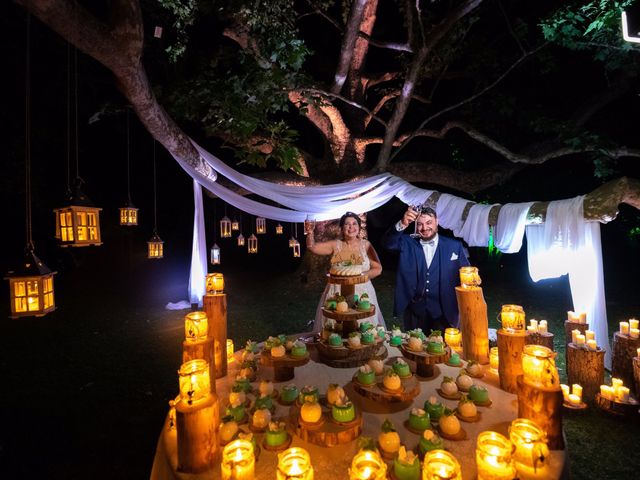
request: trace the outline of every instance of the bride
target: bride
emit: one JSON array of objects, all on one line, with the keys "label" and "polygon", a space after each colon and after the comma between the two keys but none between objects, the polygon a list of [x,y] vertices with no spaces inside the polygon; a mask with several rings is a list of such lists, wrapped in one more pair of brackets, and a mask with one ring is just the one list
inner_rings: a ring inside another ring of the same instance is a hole
[{"label": "bride", "polygon": [[[307,249],[316,255],[331,255],[331,264],[346,262],[362,265],[363,274],[367,275],[369,281],[356,285],[355,293],[359,295],[367,293],[372,304],[376,306],[376,315],[365,320],[375,326],[379,325],[385,326],[384,320],[377,304],[377,298],[371,280],[381,274],[382,266],[376,251],[369,241],[360,238],[361,226],[361,221],[358,215],[352,212],[347,212],[341,218],[339,224],[341,230],[342,238],[325,242],[315,243],[313,227],[307,230],[306,243]],[[327,284],[319,303],[316,313],[313,332],[318,333],[322,331],[323,321],[322,309],[327,298],[332,296],[339,291],[340,285]]]}]

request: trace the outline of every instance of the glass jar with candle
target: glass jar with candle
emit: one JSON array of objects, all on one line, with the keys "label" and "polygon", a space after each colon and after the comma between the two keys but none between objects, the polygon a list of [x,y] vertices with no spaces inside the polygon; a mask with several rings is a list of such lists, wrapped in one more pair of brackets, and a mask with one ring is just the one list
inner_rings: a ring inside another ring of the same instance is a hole
[{"label": "glass jar with candle", "polygon": [[253,480],[255,473],[255,457],[252,443],[248,440],[238,439],[226,445],[223,450],[221,464],[221,476],[222,480]]},{"label": "glass jar with candle", "polygon": [[471,266],[464,266],[466,267],[461,267],[459,272],[461,285],[464,289],[469,289],[477,287],[481,284],[481,279],[479,275],[478,268]]},{"label": "glass jar with candle", "polygon": [[509,437],[515,448],[513,455],[513,459],[515,463],[516,469],[521,476],[527,477],[526,473],[530,473],[542,475],[547,465],[547,461],[549,456],[549,450],[547,444],[546,432],[534,422],[523,418],[513,420],[509,428]]},{"label": "glass jar with candle", "polygon": [[360,450],[353,458],[349,472],[349,480],[386,480],[387,476],[387,465],[376,451],[370,450]]},{"label": "glass jar with candle", "polygon": [[490,369],[495,372],[497,372],[499,367],[499,353],[497,345],[496,347],[491,347],[490,351],[489,356]]},{"label": "glass jar with candle", "polygon": [[486,431],[479,434],[477,438],[476,450],[477,480],[512,480],[516,475],[516,471],[512,461],[512,452],[513,446],[510,440],[504,436],[496,432],[490,431]]},{"label": "glass jar with candle", "polygon": [[311,462],[309,453],[304,449],[297,447],[291,447],[278,455],[278,460],[276,480],[314,480],[314,471]]},{"label": "glass jar with candle", "polygon": [[424,457],[422,476],[422,480],[462,480],[461,468],[456,458],[450,453],[444,450],[431,450],[426,453]]},{"label": "glass jar with candle", "polygon": [[206,275],[206,290],[207,294],[218,294],[223,293],[224,289],[224,278],[222,273],[210,273]]},{"label": "glass jar with candle", "polygon": [[548,388],[559,387],[560,382],[558,372],[555,363],[555,359],[556,353],[546,347],[538,345],[525,345],[522,355],[522,364],[524,380],[527,384]]},{"label": "glass jar with candle", "polygon": [[206,313],[202,311],[189,312],[185,317],[185,337],[187,341],[195,342],[206,338],[208,334],[208,319]]},{"label": "glass jar with candle", "polygon": [[208,396],[211,388],[210,383],[210,375],[208,362],[202,359],[195,359],[182,364],[178,372],[179,376],[179,388],[181,400],[186,401],[189,405]]},{"label": "glass jar with candle", "polygon": [[462,339],[460,330],[456,328],[446,328],[445,331],[444,339],[447,345],[448,345],[455,350],[460,348],[461,346]]},{"label": "glass jar with candle", "polygon": [[503,305],[501,309],[500,318],[502,328],[508,332],[513,333],[524,331],[525,327],[525,313],[521,305]]}]

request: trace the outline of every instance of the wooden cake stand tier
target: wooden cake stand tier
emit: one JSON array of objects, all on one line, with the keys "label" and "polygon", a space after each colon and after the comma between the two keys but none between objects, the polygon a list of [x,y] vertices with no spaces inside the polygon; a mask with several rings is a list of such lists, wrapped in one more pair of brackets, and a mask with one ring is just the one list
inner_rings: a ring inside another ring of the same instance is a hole
[{"label": "wooden cake stand tier", "polygon": [[387,404],[392,403],[397,403],[410,402],[421,393],[420,384],[414,375],[405,379],[401,378],[402,387],[399,391],[395,392],[390,391],[384,388],[382,376],[376,376],[376,383],[371,386],[364,386],[357,381],[357,373],[353,375],[352,383],[355,391],[364,397],[372,400],[375,402]]},{"label": "wooden cake stand tier", "polygon": [[451,349],[447,345],[445,348],[445,353],[441,354],[430,354],[425,351],[421,352],[411,351],[406,344],[402,344],[399,348],[404,357],[415,362],[416,364],[416,374],[421,377],[425,378],[429,378],[433,377],[435,373],[434,368],[436,364],[444,363],[448,361],[451,355]]},{"label": "wooden cake stand tier", "polygon": [[345,346],[339,347],[332,347],[322,341],[317,343],[316,347],[323,363],[331,367],[338,368],[354,368],[362,365],[372,358],[385,359],[389,355],[386,347],[381,339],[376,343],[371,345],[364,345],[358,349],[349,348]]},{"label": "wooden cake stand tier", "polygon": [[308,363],[310,356],[308,351],[304,357],[293,357],[288,354],[283,357],[276,358],[272,357],[270,353],[264,352],[260,355],[261,363],[262,365],[274,368],[274,382],[281,382],[294,379],[294,369]]},{"label": "wooden cake stand tier", "polygon": [[322,420],[316,425],[305,424],[301,419],[300,414],[300,408],[296,402],[290,408],[288,420],[289,429],[295,433],[298,437],[307,442],[324,447],[331,447],[346,444],[358,438],[362,432],[362,414],[356,406],[356,415],[354,421],[347,423],[338,423],[333,420],[330,409],[323,406]]},{"label": "wooden cake stand tier", "polygon": [[[358,320],[370,317],[376,314],[375,306],[372,304],[370,311],[362,311],[351,309],[345,313],[340,313],[322,308],[324,317],[330,318],[342,323],[343,335],[346,336],[350,333],[358,330]],[[333,284],[340,285],[340,294],[348,299],[353,297],[355,293],[355,286],[368,281],[368,275],[346,276],[342,276],[328,275],[328,283]]]}]

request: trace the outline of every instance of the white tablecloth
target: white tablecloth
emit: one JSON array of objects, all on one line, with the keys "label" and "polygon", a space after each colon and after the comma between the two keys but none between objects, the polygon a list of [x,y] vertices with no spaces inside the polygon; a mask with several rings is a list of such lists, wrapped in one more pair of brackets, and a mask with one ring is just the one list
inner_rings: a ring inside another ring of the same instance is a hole
[{"label": "white tablecloth", "polygon": [[[434,394],[446,407],[455,408],[458,402],[440,398],[436,392],[444,376],[456,377],[460,369],[441,364],[436,366],[436,378],[420,382],[421,392],[410,404],[381,404],[362,397],[352,387],[351,380],[356,368],[339,369],[330,367],[315,361],[313,356],[307,365],[295,369],[295,378],[289,382],[274,384],[278,388],[293,382],[300,388],[306,385],[316,385],[323,394],[331,382],[343,385],[347,394],[363,413],[363,436],[377,438],[382,424],[387,418],[391,420],[401,437],[403,444],[409,449],[416,447],[420,437],[404,428],[404,421],[408,418],[410,409],[414,407],[422,407],[426,399]],[[467,440],[461,441],[444,440],[445,449],[453,453],[462,466],[463,479],[476,479],[475,447],[478,434],[483,431],[492,430],[507,436],[508,426],[517,415],[517,396],[500,390],[497,375],[489,372],[481,379],[474,379],[475,383],[486,386],[493,403],[490,407],[478,407],[483,417],[476,423],[460,422],[467,434]],[[347,478],[347,470],[354,455],[358,451],[357,441],[331,448],[325,448],[304,442],[294,435],[292,446],[300,446],[310,452],[316,480],[331,479],[335,480]],[[212,470],[201,474],[187,474],[176,471],[177,463],[176,431],[170,429],[166,420],[159,439],[151,473],[151,480],[194,479],[220,478],[220,468],[217,464]],[[256,464],[256,479],[274,480],[278,454],[263,449]],[[552,451],[546,479],[568,477],[565,466],[566,451]],[[229,375],[215,382],[221,405],[227,405],[228,393],[238,368],[238,361],[229,364]],[[273,369],[260,366],[258,378],[273,379]],[[275,403],[277,407],[274,417],[286,417],[290,408]],[[401,356],[400,351],[393,347],[388,347],[389,357]]]}]

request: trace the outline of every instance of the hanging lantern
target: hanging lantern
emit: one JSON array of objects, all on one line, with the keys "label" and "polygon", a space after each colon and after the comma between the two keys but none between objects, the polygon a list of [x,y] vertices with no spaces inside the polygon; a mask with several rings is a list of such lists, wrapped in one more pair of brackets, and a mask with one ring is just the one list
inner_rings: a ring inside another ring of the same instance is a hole
[{"label": "hanging lantern", "polygon": [[240,230],[240,226],[239,222],[235,217],[232,221],[231,226],[231,230],[234,231],[238,231]]},{"label": "hanging lantern", "polygon": [[163,246],[164,242],[162,240],[158,235],[156,231],[154,231],[153,235],[149,241],[147,242],[148,246],[148,259],[163,259]]},{"label": "hanging lantern", "polygon": [[81,191],[81,182],[79,179],[76,184],[76,192],[68,198],[69,206],[54,209],[56,221],[56,236],[59,240],[61,247],[68,247],[97,246],[102,244],[101,240],[100,223],[99,216],[102,209],[95,207],[89,198]]},{"label": "hanging lantern", "polygon": [[223,293],[224,289],[224,277],[222,273],[210,273],[206,275],[206,290],[207,294],[218,294]]},{"label": "hanging lantern", "polygon": [[43,316],[55,309],[53,281],[53,275],[57,273],[49,269],[34,253],[33,248],[28,247],[22,262],[13,270],[8,272],[5,279],[9,280],[11,312],[11,318],[16,318],[28,316]]},{"label": "hanging lantern", "polygon": [[179,376],[179,384],[180,398],[190,405],[195,402],[208,396],[211,390],[209,366],[208,362],[202,359],[195,359],[182,364],[178,372]]},{"label": "hanging lantern", "polygon": [[253,234],[248,238],[248,253],[257,253],[258,251],[258,241],[257,237]]},{"label": "hanging lantern", "polygon": [[127,204],[123,207],[119,209],[120,213],[120,225],[125,226],[138,226],[138,209],[128,200]]},{"label": "hanging lantern", "polygon": [[295,240],[295,242],[292,248],[293,252],[293,257],[300,257],[301,255],[301,246],[299,241]]},{"label": "hanging lantern", "polygon": [[279,223],[278,223],[275,229],[276,230],[276,234],[283,234],[283,226]]},{"label": "hanging lantern", "polygon": [[305,449],[298,447],[291,447],[278,455],[278,462],[276,476],[276,480],[314,480],[314,470],[311,462],[309,453]]},{"label": "hanging lantern", "polygon": [[256,233],[259,234],[265,234],[266,232],[266,219],[263,217],[257,217],[256,220]]},{"label": "hanging lantern", "polygon": [[292,248],[293,248],[297,241],[293,236],[289,239],[289,247]]},{"label": "hanging lantern", "polygon": [[185,340],[194,342],[206,339],[208,332],[208,319],[206,313],[202,311],[189,312],[185,317]]},{"label": "hanging lantern", "polygon": [[524,331],[525,327],[525,313],[522,307],[518,305],[502,305],[500,317],[503,329],[511,333],[515,333],[520,331]]},{"label": "hanging lantern", "polygon": [[221,264],[221,251],[219,246],[215,243],[214,244],[211,249],[210,254],[210,261],[212,265],[216,265]]},{"label": "hanging lantern", "polygon": [[512,450],[513,446],[510,440],[496,432],[490,431],[486,431],[479,434],[477,438],[476,454],[477,474],[478,480],[510,480],[516,477],[516,472],[512,460]]},{"label": "hanging lantern", "polygon": [[232,227],[231,220],[226,216],[224,216],[220,221],[220,233],[222,238],[230,238],[232,235]]},{"label": "hanging lantern", "polygon": [[560,383],[557,369],[555,363],[556,352],[544,346],[536,345],[525,345],[522,354],[522,365],[524,381],[528,384],[545,388],[557,388]]},{"label": "hanging lantern", "polygon": [[240,246],[244,246],[245,244],[245,237],[240,233],[237,238],[237,245]]}]

